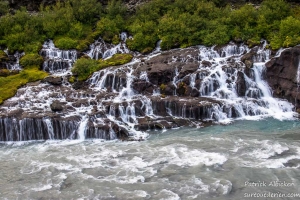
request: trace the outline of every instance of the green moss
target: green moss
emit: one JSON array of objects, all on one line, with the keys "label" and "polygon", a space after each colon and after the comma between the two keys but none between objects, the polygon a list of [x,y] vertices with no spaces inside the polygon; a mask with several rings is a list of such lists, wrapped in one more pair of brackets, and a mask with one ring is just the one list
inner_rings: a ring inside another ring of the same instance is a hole
[{"label": "green moss", "polygon": [[84,81],[88,79],[93,73],[104,68],[111,66],[121,65],[127,63],[131,61],[133,57],[131,54],[115,54],[110,58],[106,60],[102,60],[102,59],[97,61],[89,58],[83,57],[77,60],[72,69],[72,73],[76,76],[78,81]]},{"label": "green moss", "polygon": [[23,56],[20,60],[20,65],[24,67],[25,68],[29,67],[30,66],[41,66],[43,62],[43,57],[37,54],[31,53],[29,54],[27,54]]},{"label": "green moss", "polygon": [[14,96],[17,91],[17,89],[29,82],[40,80],[44,78],[48,75],[47,73],[38,69],[40,67],[34,66],[32,66],[27,69],[21,71],[19,74],[13,75],[6,77],[0,77],[0,105],[5,100],[9,98]]},{"label": "green moss", "polygon": [[0,69],[0,76],[3,77],[8,77],[6,76],[10,75],[10,71],[7,69]]},{"label": "green moss", "polygon": [[8,56],[7,55],[4,51],[0,50],[0,62],[3,62],[8,60]]},{"label": "green moss", "polygon": [[74,83],[76,80],[75,76],[70,76],[68,79],[68,80],[70,83]]},{"label": "green moss", "polygon": [[164,94],[165,93],[166,85],[165,84],[161,84],[160,86],[160,90],[161,94]]},{"label": "green moss", "polygon": [[68,37],[61,37],[63,38],[55,39],[54,42],[55,46],[60,49],[66,49],[64,50],[72,49],[76,49],[77,45],[78,45],[78,41],[70,38]]},{"label": "green moss", "polygon": [[143,49],[141,53],[143,54],[147,54],[152,52],[153,50],[153,48],[152,47],[148,47],[144,49]]}]

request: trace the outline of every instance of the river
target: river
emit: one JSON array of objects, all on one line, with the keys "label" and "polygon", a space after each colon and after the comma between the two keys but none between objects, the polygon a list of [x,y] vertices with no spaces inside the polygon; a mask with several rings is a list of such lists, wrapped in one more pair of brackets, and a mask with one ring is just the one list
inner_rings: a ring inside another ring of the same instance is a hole
[{"label": "river", "polygon": [[149,136],[145,141],[123,142],[119,140],[108,141],[102,140],[59,140],[12,142],[2,143],[0,149],[0,177],[0,193],[1,199],[173,199],[268,199],[258,195],[275,195],[274,199],[300,199],[295,195],[300,195],[300,179],[299,175],[300,159],[300,137],[299,133],[300,123],[294,120],[282,121],[268,118],[257,121],[238,120],[228,125],[217,125],[199,128],[183,128],[170,130],[163,132],[157,131],[150,132]]}]

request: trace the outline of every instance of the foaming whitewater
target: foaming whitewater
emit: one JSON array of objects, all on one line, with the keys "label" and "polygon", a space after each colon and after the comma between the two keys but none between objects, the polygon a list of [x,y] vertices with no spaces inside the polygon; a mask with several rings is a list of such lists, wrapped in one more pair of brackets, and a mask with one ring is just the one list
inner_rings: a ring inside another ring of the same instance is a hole
[{"label": "foaming whitewater", "polygon": [[61,50],[55,47],[55,46],[52,40],[48,40],[43,44],[43,48],[41,49],[40,53],[45,59],[45,61],[43,65],[43,69],[44,71],[52,73],[65,72],[71,68],[74,63],[77,59],[77,54],[76,50]]},{"label": "foaming whitewater", "polygon": [[[54,199],[150,199],[197,199],[236,200],[245,199],[245,194],[255,193],[294,194],[300,193],[298,185],[300,180],[298,175],[300,166],[299,129],[299,123],[295,121],[280,121],[273,119],[264,119],[260,121],[237,121],[229,126],[218,125],[198,129],[192,128],[186,128],[151,134],[147,141],[133,142],[90,140],[83,142],[76,140],[56,140],[40,141],[33,144],[29,142],[0,144],[0,170],[5,172],[0,180],[0,193],[2,198],[11,199],[37,199],[41,198]],[[265,187],[254,187],[246,184],[260,182],[266,183]],[[289,186],[273,186],[269,183],[285,183]],[[288,199],[300,199],[297,195]],[[277,200],[283,199],[280,197],[273,197]],[[80,122],[84,123],[84,117]]]},{"label": "foaming whitewater", "polygon": [[6,56],[14,58],[11,60],[13,61],[7,62],[5,64],[7,69],[11,71],[16,71],[14,70],[18,71],[22,69],[22,68],[19,63],[21,57],[25,55],[25,53],[24,52],[20,53],[18,51],[13,54],[14,55],[9,55],[9,54],[7,49],[3,51],[8,55]]},{"label": "foaming whitewater", "polygon": [[87,54],[90,58],[98,60],[99,59],[105,59],[110,57],[118,53],[130,53],[130,51],[127,47],[125,43],[127,38],[127,33],[123,32],[122,32],[119,37],[120,39],[120,43],[116,45],[106,43],[102,38],[100,38],[90,45],[90,51],[87,52]]}]

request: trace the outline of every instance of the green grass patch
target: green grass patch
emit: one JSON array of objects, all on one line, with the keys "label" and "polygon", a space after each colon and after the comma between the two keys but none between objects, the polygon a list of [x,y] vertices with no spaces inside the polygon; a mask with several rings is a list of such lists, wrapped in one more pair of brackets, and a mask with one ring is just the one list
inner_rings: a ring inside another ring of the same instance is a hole
[{"label": "green grass patch", "polygon": [[72,69],[72,73],[76,76],[78,81],[84,81],[86,80],[95,72],[110,66],[113,66],[125,64],[131,61],[133,57],[131,54],[115,54],[110,58],[106,60],[95,60],[88,58],[81,58],[77,60]]},{"label": "green grass patch", "polygon": [[29,82],[33,82],[44,78],[49,75],[44,71],[40,71],[37,66],[35,67],[30,67],[27,69],[22,70],[19,74],[13,75],[6,77],[0,77],[0,104],[1,104],[7,99],[14,96],[16,93],[18,88],[19,88]]}]

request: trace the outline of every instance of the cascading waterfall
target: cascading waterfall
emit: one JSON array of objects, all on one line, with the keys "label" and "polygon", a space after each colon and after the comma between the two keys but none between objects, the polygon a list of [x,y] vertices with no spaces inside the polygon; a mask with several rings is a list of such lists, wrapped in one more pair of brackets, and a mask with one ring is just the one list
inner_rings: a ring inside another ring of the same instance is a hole
[{"label": "cascading waterfall", "polygon": [[130,51],[127,47],[125,43],[127,38],[127,33],[123,32],[122,32],[119,37],[120,37],[120,43],[116,45],[111,44],[107,44],[102,38],[100,38],[90,45],[90,51],[87,52],[87,54],[90,58],[98,60],[99,59],[105,59],[110,57],[118,53],[129,53]]},{"label": "cascading waterfall", "polygon": [[[67,85],[55,86],[45,83],[20,89],[15,97],[8,100],[0,107],[8,113],[0,116],[0,140],[7,141],[58,139],[76,139],[83,140],[89,138],[114,139],[118,138],[131,137],[135,139],[145,138],[149,135],[142,130],[178,127],[185,125],[197,125],[208,122],[227,123],[236,118],[241,119],[258,119],[262,117],[273,117],[279,119],[288,119],[293,117],[293,106],[285,101],[273,98],[267,83],[263,79],[265,64],[270,58],[270,51],[265,48],[267,44],[263,40],[261,47],[257,47],[256,52],[252,58],[253,64],[249,69],[241,60],[242,56],[250,52],[249,48],[244,44],[237,45],[232,43],[221,48],[200,46],[184,49],[178,49],[162,54],[158,46],[156,50],[148,56],[143,57],[141,55],[126,65],[107,68],[94,73],[86,82],[88,89],[81,89],[75,90]],[[68,72],[77,57],[76,51],[63,51],[56,48],[51,40],[45,43],[40,53],[45,58],[44,69],[55,75],[61,75],[61,72]],[[121,43],[115,46],[107,44],[100,39],[91,45],[91,50],[86,54],[95,59],[106,58],[116,53],[128,53],[125,43],[127,35],[123,32],[120,36]],[[64,109],[54,114],[48,106],[56,100],[63,104]],[[14,113],[20,110],[25,113],[26,118],[16,118]],[[162,95],[166,91],[160,91],[162,82],[168,90],[168,95]],[[298,87],[300,84],[300,63],[297,78]],[[152,72],[156,65],[158,69]],[[169,68],[163,72],[165,66]],[[164,74],[160,80],[159,75]]]},{"label": "cascading waterfall", "polygon": [[21,53],[17,52],[13,55],[15,59],[15,62],[13,63],[7,63],[7,65],[6,65],[8,70],[20,70],[22,69],[19,63],[21,57],[25,55],[25,53],[23,52]]},{"label": "cascading waterfall", "polygon": [[45,59],[45,61],[43,65],[43,70],[51,73],[64,72],[70,69],[75,61],[77,60],[77,54],[76,50],[61,50],[55,47],[55,46],[52,40],[51,40],[44,42],[42,50],[41,49],[40,53]]}]

